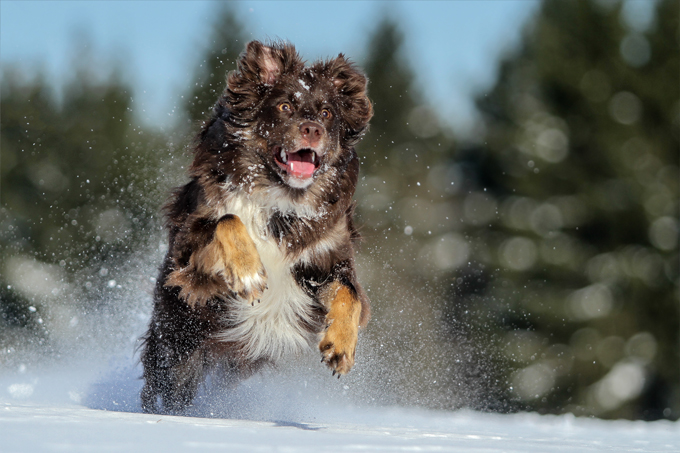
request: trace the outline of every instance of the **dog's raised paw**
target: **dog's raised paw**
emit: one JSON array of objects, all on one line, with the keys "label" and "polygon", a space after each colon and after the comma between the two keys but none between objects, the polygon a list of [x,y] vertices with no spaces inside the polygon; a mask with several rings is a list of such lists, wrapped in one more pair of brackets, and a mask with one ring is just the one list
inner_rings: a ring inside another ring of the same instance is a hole
[{"label": "dog's raised paw", "polygon": [[234,292],[240,297],[253,305],[257,302],[259,303],[263,293],[267,287],[267,276],[264,267],[261,267],[257,273],[243,276],[244,277],[233,279],[236,281],[229,283]]},{"label": "dog's raised paw", "polygon": [[219,255],[215,271],[223,277],[230,290],[244,300],[251,304],[260,299],[267,286],[267,274],[254,243],[240,219],[234,215],[228,215],[220,219],[215,231],[214,239]]},{"label": "dog's raised paw", "polygon": [[319,349],[322,355],[322,362],[325,362],[332,370],[334,376],[337,372],[340,375],[346,374],[353,368],[357,341],[358,331],[358,326],[353,326],[351,322],[335,320],[327,329],[323,338],[319,344]]}]

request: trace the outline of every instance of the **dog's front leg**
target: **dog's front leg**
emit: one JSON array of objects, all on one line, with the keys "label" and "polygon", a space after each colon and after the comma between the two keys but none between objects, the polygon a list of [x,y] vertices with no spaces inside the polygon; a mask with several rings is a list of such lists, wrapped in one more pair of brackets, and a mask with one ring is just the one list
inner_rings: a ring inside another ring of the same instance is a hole
[{"label": "dog's front leg", "polygon": [[260,298],[266,287],[266,272],[254,243],[239,217],[235,215],[225,215],[218,221],[211,250],[203,249],[207,257],[206,263],[210,267],[210,261],[214,259],[211,270],[221,275],[227,283],[231,290],[250,303]]},{"label": "dog's front leg", "polygon": [[354,289],[341,283],[334,281],[324,288],[320,295],[320,299],[328,311],[325,319],[326,323],[326,329],[319,346],[323,361],[333,370],[333,376],[337,373],[342,374],[348,373],[354,364],[355,353],[358,337],[358,332],[362,309],[362,305]]},{"label": "dog's front leg", "polygon": [[210,241],[192,252],[187,266],[171,272],[165,285],[181,287],[180,297],[190,305],[203,304],[210,298],[223,296],[230,292],[251,303],[259,299],[266,288],[266,273],[255,245],[246,228],[237,215],[224,215],[217,223]]}]

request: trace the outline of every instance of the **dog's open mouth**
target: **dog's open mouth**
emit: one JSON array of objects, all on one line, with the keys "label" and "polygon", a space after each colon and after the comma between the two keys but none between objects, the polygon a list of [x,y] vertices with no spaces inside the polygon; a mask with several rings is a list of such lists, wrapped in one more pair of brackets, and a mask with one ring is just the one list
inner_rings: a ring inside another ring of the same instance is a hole
[{"label": "dog's open mouth", "polygon": [[319,166],[319,159],[317,154],[314,150],[305,148],[292,152],[287,152],[280,146],[275,146],[273,149],[274,156],[276,163],[290,175],[296,178],[303,179],[308,179],[312,177],[315,171]]}]

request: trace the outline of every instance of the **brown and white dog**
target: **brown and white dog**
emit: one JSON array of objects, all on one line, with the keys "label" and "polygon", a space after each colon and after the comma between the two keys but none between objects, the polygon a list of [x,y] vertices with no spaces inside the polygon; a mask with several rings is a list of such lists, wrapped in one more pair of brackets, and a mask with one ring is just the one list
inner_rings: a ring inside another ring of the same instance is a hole
[{"label": "brown and white dog", "polygon": [[156,286],[154,312],[143,341],[141,358],[145,383],[141,396],[144,411],[179,412],[190,404],[208,372],[218,373],[216,381],[226,383],[243,378],[268,363],[275,363],[316,343],[333,375],[349,373],[354,363],[359,328],[369,320],[369,301],[355,277],[354,245],[358,235],[353,223],[354,195],[360,164],[354,148],[366,129],[373,110],[366,93],[367,79],[344,55],[307,66],[290,44],[276,43],[268,45],[255,41],[249,43],[208,121],[203,125],[189,172],[190,182],[176,190],[166,207],[170,246]]}]

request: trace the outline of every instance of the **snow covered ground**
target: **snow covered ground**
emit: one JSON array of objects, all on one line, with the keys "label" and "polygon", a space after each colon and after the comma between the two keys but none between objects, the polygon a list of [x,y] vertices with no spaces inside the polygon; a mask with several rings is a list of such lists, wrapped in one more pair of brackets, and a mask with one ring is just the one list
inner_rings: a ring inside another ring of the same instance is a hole
[{"label": "snow covered ground", "polygon": [[396,408],[370,409],[344,408],[335,415],[335,420],[321,418],[304,423],[283,420],[263,421],[149,415],[136,413],[95,410],[76,405],[40,405],[10,402],[0,403],[0,427],[1,449],[4,453],[65,451],[78,452],[161,452],[178,451],[281,452],[348,452],[352,451],[437,452],[441,451],[478,452],[680,452],[680,428],[677,423],[663,422],[651,423],[578,419],[571,416],[549,417],[532,414],[500,415],[469,412],[444,413]]},{"label": "snow covered ground", "polygon": [[138,393],[141,383],[137,378],[140,369],[131,366],[109,365],[103,376],[95,368],[82,365],[40,370],[21,369],[0,375],[0,451],[4,453],[65,451],[74,452],[158,452],[187,451],[272,452],[344,452],[348,451],[411,452],[676,452],[680,451],[680,424],[666,421],[653,422],[607,421],[569,416],[542,416],[535,414],[500,415],[468,411],[442,412],[359,403],[347,397],[352,381],[339,381],[298,371],[270,372],[246,381],[228,397],[206,396],[199,400],[191,416],[148,415],[139,412]]}]

